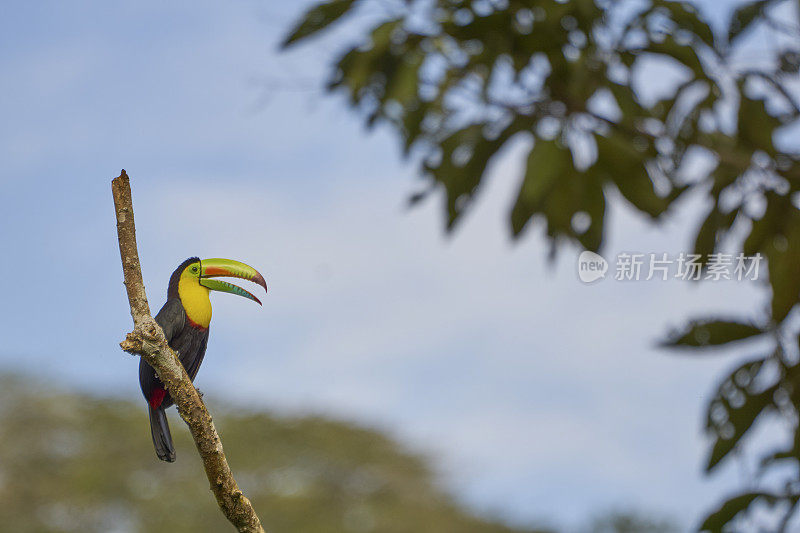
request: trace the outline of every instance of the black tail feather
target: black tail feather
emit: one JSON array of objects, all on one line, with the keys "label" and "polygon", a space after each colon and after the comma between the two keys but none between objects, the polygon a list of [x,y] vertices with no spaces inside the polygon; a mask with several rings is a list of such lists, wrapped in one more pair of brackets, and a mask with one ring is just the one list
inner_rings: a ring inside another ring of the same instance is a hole
[{"label": "black tail feather", "polygon": [[149,410],[150,418],[150,423],[152,438],[156,453],[161,460],[169,462],[174,462],[176,458],[175,452],[165,411],[163,408],[153,409],[151,406]]}]

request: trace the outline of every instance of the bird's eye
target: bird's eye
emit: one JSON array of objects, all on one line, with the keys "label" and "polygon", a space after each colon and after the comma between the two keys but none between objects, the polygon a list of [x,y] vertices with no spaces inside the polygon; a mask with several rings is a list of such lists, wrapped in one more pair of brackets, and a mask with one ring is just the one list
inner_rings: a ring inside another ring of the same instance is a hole
[{"label": "bird's eye", "polygon": [[191,270],[193,273],[197,273],[198,269],[198,267],[197,266],[193,266]]}]

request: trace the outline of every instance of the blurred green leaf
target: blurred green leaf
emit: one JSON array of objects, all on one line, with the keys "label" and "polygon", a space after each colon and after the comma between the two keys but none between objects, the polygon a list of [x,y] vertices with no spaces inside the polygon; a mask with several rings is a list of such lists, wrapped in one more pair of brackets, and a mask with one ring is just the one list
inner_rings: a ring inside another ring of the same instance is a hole
[{"label": "blurred green leaf", "polygon": [[782,53],[779,58],[779,70],[788,74],[798,74],[800,71],[800,52],[793,50],[789,50]]},{"label": "blurred green leaf", "polygon": [[721,238],[730,230],[738,214],[738,210],[732,210],[727,213],[723,213],[719,210],[719,206],[716,204],[711,208],[706,217],[698,229],[695,239],[693,248],[693,252],[701,256],[701,262],[705,265],[709,256],[716,250]]},{"label": "blurred green leaf", "polygon": [[751,230],[744,243],[745,254],[752,255],[760,252],[766,256],[772,295],[771,307],[773,320],[782,321],[800,298],[800,277],[796,268],[800,263],[800,211],[793,205],[790,197],[770,191],[765,194],[766,200],[766,209],[762,218],[753,222]]},{"label": "blurred green leaf", "polygon": [[698,37],[704,43],[710,47],[714,48],[714,36],[711,28],[707,22],[702,19],[696,7],[692,3],[687,1],[657,0],[654,5],[666,8],[669,12],[672,19],[682,28],[688,29]]},{"label": "blurred green leaf", "polygon": [[788,225],[786,234],[776,234],[767,248],[767,257],[769,273],[769,279],[772,290],[772,320],[782,321],[796,304],[800,295],[800,277],[797,271],[800,260],[800,214],[795,208],[792,212],[792,220]]},{"label": "blurred green leaf", "polygon": [[734,320],[705,319],[690,322],[684,330],[671,335],[669,339],[661,344],[666,347],[711,347],[747,339],[760,335],[764,333],[762,329],[751,324]]},{"label": "blurred green leaf", "polygon": [[745,143],[747,147],[753,150],[757,149],[762,150],[773,156],[776,152],[772,138],[775,129],[782,125],[780,120],[767,112],[765,101],[760,99],[750,99],[743,92],[740,101],[738,116],[738,138]]},{"label": "blurred green leaf", "polygon": [[429,189],[427,190],[419,191],[414,193],[410,195],[407,201],[409,208],[419,203],[427,198],[431,191]]},{"label": "blurred green leaf", "polygon": [[526,171],[514,206],[511,215],[512,230],[514,235],[518,235],[523,229],[533,215],[542,210],[549,195],[566,173],[573,172],[571,156],[567,149],[558,145],[555,141],[549,141],[537,139],[529,154],[526,167]]},{"label": "blurred green leaf", "polygon": [[771,386],[762,387],[757,379],[766,361],[766,357],[760,357],[754,360],[748,361],[735,368],[720,384],[708,407],[707,414],[707,429],[713,433],[714,441],[707,461],[706,470],[711,471],[733,450],[761,414],[775,407],[774,396],[781,384],[776,381]]},{"label": "blurred green leaf", "polygon": [[712,533],[723,533],[723,528],[730,522],[740,513],[745,511],[756,501],[760,499],[772,504],[777,498],[772,494],[761,492],[751,492],[734,497],[724,502],[721,507],[708,516],[701,526],[700,531]]},{"label": "blurred green leaf", "polygon": [[289,33],[281,45],[285,48],[298,41],[306,38],[314,34],[327,27],[336,21],[342,16],[352,7],[354,0],[332,0],[328,2],[316,4],[307,11],[296,25]]},{"label": "blurred green leaf", "polygon": [[[713,198],[718,198],[721,193],[729,186],[735,183],[738,178],[742,175],[743,169],[729,165],[718,165],[712,174],[713,182],[711,193]],[[730,211],[735,213],[739,210],[734,209]]]},{"label": "blurred green leaf", "polygon": [[634,207],[655,218],[662,214],[670,204],[672,198],[659,196],[656,192],[654,185],[646,166],[647,157],[655,154],[649,146],[643,150],[638,150],[635,145],[617,133],[608,137],[598,135],[594,137],[598,152],[597,160],[594,164],[597,175],[615,184],[619,191]]},{"label": "blurred green leaf", "polygon": [[[340,58],[337,64],[338,76],[329,85],[329,89],[334,89],[344,85],[349,89],[351,104],[356,105],[360,102],[375,75],[387,62],[387,55],[392,56],[388,51],[391,44],[391,37],[395,30],[401,25],[402,21],[398,20],[393,20],[380,25],[374,29],[370,36],[370,44],[369,48],[359,47],[353,48]],[[391,61],[399,61],[399,57],[393,56]]]},{"label": "blurred green leaf", "polygon": [[382,98],[382,102],[394,101],[404,105],[411,101],[416,100],[419,77],[419,71],[424,58],[422,54],[418,53],[404,54],[397,63],[395,68],[390,71],[385,70],[386,78],[386,89]]},{"label": "blurred green leaf", "polygon": [[744,253],[748,255],[753,255],[760,251],[765,251],[771,244],[772,237],[784,231],[784,225],[789,216],[794,208],[789,197],[784,195],[779,195],[773,191],[765,192],[766,208],[761,218],[753,221],[751,229],[743,245]]},{"label": "blurred green leaf", "polygon": [[407,103],[400,120],[401,126],[401,131],[404,139],[403,146],[403,154],[408,157],[411,148],[423,132],[423,121],[427,113],[427,109],[425,105],[417,99],[413,99]]},{"label": "blurred green leaf", "polygon": [[448,219],[447,224],[448,229],[452,229],[462,213],[466,210],[482,178],[490,160],[511,137],[518,133],[531,130],[532,124],[530,117],[518,116],[497,135],[487,138],[484,124],[473,124],[450,134],[441,141],[441,158],[437,163],[425,162],[425,169],[438,182],[444,185],[446,194]]},{"label": "blurred green leaf", "polygon": [[[551,237],[566,236],[573,238],[590,250],[597,250],[602,240],[605,206],[601,179],[591,173],[579,173],[574,167],[570,151],[555,141],[537,139],[529,155],[525,174],[516,200],[511,213],[512,234],[517,237],[536,213],[544,214],[547,225],[547,232]],[[575,227],[576,217],[583,220],[585,228]]]},{"label": "blurred green leaf", "polygon": [[729,44],[733,44],[735,40],[745,33],[762,13],[764,7],[769,0],[757,0],[749,2],[738,7],[733,13],[729,24],[728,39]]},{"label": "blurred green leaf", "polygon": [[643,117],[648,115],[648,111],[640,104],[638,96],[631,86],[614,82],[610,82],[607,86],[614,98],[623,115],[623,120],[627,119],[629,121],[638,117]]}]

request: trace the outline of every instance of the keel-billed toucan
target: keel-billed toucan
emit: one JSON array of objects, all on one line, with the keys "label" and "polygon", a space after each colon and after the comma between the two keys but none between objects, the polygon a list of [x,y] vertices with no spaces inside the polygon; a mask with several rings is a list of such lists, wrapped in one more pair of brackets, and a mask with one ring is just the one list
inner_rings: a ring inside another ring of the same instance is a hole
[{"label": "keel-billed toucan", "polygon": [[[195,256],[184,261],[172,274],[168,286],[167,300],[155,318],[162,329],[170,346],[178,355],[190,378],[194,380],[205,354],[212,311],[209,295],[211,290],[233,293],[262,304],[254,295],[242,288],[227,282],[209,278],[218,277],[235,277],[252,281],[268,289],[262,275],[252,267],[237,261],[218,258],[201,260]],[[176,459],[165,411],[174,402],[151,366],[142,359],[139,368],[140,387],[149,405],[151,434],[157,455],[162,460],[172,462]]]}]

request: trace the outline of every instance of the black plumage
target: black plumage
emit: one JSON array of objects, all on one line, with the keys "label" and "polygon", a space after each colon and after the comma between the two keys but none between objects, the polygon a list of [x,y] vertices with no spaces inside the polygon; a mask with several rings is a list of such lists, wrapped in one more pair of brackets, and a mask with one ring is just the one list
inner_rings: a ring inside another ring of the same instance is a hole
[{"label": "black plumage", "polygon": [[[171,277],[168,292],[168,299],[155,318],[163,330],[170,347],[175,351],[191,379],[194,380],[205,354],[210,329],[197,326],[188,320],[178,293],[178,281],[182,272],[190,264],[199,260],[191,257],[178,267]],[[173,405],[173,401],[151,366],[142,358],[139,368],[139,379],[142,392],[149,405],[151,432],[156,453],[161,460],[171,462],[175,461],[175,453],[165,413],[165,409]]]}]

